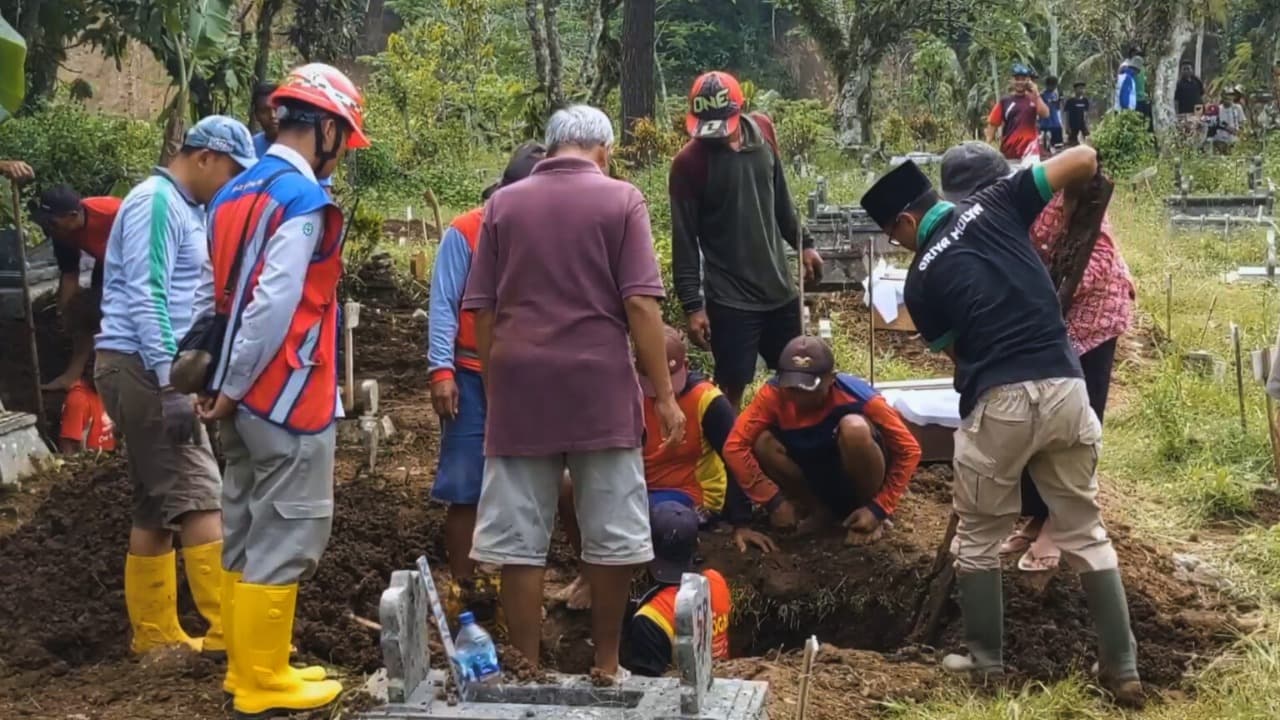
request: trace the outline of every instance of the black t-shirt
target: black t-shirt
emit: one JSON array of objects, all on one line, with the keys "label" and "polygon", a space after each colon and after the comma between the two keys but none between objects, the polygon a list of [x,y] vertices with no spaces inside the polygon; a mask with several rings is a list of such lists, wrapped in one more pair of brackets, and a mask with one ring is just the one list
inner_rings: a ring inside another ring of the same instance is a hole
[{"label": "black t-shirt", "polygon": [[1089,101],[1087,97],[1071,97],[1066,100],[1064,105],[1067,116],[1069,127],[1075,129],[1081,130],[1087,128],[1087,116],[1090,105]]},{"label": "black t-shirt", "polygon": [[984,391],[1005,384],[1060,377],[1082,377],[1079,361],[1070,344],[1057,297],[1045,265],[1033,250],[1027,231],[1053,195],[1041,165],[1017,173],[973,195],[956,206],[940,202],[922,220],[920,245],[905,282],[906,306],[919,331],[936,352],[953,345],[956,365],[955,388],[960,394],[961,417],[968,416]]},{"label": "black t-shirt", "polygon": [[1193,77],[1178,80],[1175,91],[1175,105],[1177,114],[1190,114],[1195,112],[1195,107],[1203,102],[1203,85],[1199,78]]}]

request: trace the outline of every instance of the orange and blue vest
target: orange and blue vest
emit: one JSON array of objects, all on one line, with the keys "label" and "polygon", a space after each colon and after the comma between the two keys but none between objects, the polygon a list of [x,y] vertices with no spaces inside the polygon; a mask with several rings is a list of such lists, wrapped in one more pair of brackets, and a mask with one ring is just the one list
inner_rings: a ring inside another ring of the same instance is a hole
[{"label": "orange and blue vest", "polygon": [[683,440],[673,447],[664,450],[659,417],[655,408],[655,399],[645,396],[644,401],[644,417],[646,428],[643,456],[647,491],[676,490],[688,495],[695,506],[718,512],[724,507],[727,487],[727,470],[720,456],[723,440],[714,444],[705,432],[703,419],[713,402],[724,396],[716,385],[692,373],[686,386],[676,399],[687,420]]},{"label": "orange and blue vest", "polygon": [[[480,372],[481,366],[477,346],[475,323],[476,311],[463,309],[460,313],[457,336],[455,362],[457,366]],[[483,222],[483,207],[479,207],[460,215],[453,220],[451,227],[457,229],[465,239],[471,251],[472,257],[476,254]]]},{"label": "orange and blue vest", "polygon": [[[716,570],[708,569],[701,573],[709,583],[713,626],[712,641],[712,655],[715,660],[728,660],[730,654],[729,629],[732,613],[731,591],[724,577]],[[663,585],[652,590],[643,597],[635,617],[647,619],[662,629],[674,646],[676,630],[676,599],[679,589],[677,585]]]},{"label": "orange and blue vest", "polygon": [[[283,158],[269,154],[226,186],[211,203],[208,211],[216,310],[227,314],[229,321],[212,389],[220,390],[245,307],[250,303],[265,263],[267,244],[284,222],[317,211],[324,211],[322,234],[306,268],[302,293],[283,342],[239,403],[250,412],[297,434],[315,434],[328,428],[334,420],[337,403],[338,283],[342,274],[343,215],[319,184],[307,178]],[[244,254],[232,293],[225,292],[236,254],[244,243]]]}]

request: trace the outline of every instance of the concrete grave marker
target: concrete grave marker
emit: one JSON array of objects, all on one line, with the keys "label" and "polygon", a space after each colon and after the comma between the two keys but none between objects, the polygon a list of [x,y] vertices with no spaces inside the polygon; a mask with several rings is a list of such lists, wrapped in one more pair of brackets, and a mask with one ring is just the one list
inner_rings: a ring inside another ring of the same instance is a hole
[{"label": "concrete grave marker", "polygon": [[392,702],[406,702],[418,687],[427,680],[429,672],[428,627],[427,621],[428,607],[425,593],[417,571],[402,570],[393,572],[390,587],[380,597],[379,616],[382,627],[380,643],[388,676],[388,699]]},{"label": "concrete grave marker", "polygon": [[702,574],[686,573],[682,576],[681,585],[676,598],[676,636],[674,653],[681,680],[681,712],[687,715],[697,715],[701,710],[713,682],[712,669],[712,650],[713,628],[709,582]]}]

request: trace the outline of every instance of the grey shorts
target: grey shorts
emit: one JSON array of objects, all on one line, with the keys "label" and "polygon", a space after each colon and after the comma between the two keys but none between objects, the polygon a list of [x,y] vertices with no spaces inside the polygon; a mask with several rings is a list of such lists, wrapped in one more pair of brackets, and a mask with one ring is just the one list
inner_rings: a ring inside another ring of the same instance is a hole
[{"label": "grey shorts", "polygon": [[192,511],[215,511],[220,509],[221,485],[220,473],[204,426],[197,421],[194,441],[189,445],[175,445],[168,440],[164,432],[159,389],[154,373],[145,369],[139,355],[100,350],[95,357],[94,380],[107,412],[124,441],[133,496],[133,526],[150,530],[176,530],[181,516]]},{"label": "grey shorts", "polygon": [[641,449],[613,449],[537,457],[487,457],[471,557],[478,562],[502,565],[544,566],[555,524],[560,487],[566,468],[572,477],[575,506],[582,539],[582,560],[590,564],[608,566],[640,565],[654,559]]}]

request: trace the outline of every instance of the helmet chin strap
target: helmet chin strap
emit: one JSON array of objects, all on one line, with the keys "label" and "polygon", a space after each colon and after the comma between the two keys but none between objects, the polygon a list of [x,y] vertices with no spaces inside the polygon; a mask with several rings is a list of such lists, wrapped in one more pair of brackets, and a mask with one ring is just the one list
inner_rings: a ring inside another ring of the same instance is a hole
[{"label": "helmet chin strap", "polygon": [[335,129],[335,137],[332,147],[327,149],[323,145],[324,141],[323,123],[327,116],[321,115],[314,118],[313,127],[315,135],[315,152],[317,164],[313,166],[313,172],[318,173],[329,161],[337,158],[339,149],[343,140],[341,132],[337,132],[338,121],[334,119]]}]

